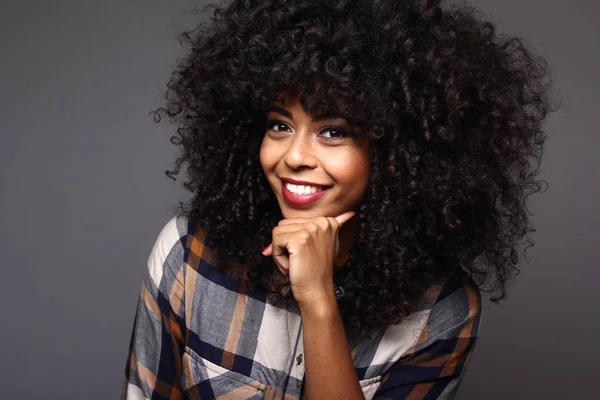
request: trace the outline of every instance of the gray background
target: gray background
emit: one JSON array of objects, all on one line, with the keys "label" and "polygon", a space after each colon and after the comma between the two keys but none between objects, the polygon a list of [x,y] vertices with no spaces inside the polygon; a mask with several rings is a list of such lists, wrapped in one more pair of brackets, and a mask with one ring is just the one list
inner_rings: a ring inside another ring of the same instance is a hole
[{"label": "gray background", "polygon": [[[169,208],[186,194],[178,182],[170,181],[162,172],[171,167],[176,148],[168,142],[173,129],[167,124],[154,124],[147,113],[161,104],[163,89],[174,61],[181,51],[175,35],[194,18],[188,12],[196,3],[190,0],[68,1],[3,1],[0,19],[0,132],[0,247],[2,254],[0,325],[0,398],[80,399],[118,398],[141,277],[153,242],[169,216]],[[591,0],[550,1],[544,0],[473,0],[506,31],[525,36],[552,62],[556,87],[565,106],[547,121],[549,139],[541,177],[550,183],[546,193],[532,198],[537,245],[528,251],[531,261],[522,264],[522,273],[501,307],[486,302],[481,336],[459,395],[460,399],[590,398],[600,378],[598,237],[599,201],[598,135],[600,51],[599,3]]]}]

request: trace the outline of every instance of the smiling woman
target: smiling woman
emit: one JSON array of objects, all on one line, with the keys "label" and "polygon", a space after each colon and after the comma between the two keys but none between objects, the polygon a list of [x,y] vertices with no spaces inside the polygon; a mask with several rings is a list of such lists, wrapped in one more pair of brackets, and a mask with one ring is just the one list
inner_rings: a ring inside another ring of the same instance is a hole
[{"label": "smiling woman", "polygon": [[298,98],[292,98],[284,102],[279,99],[267,115],[267,128],[260,148],[260,161],[266,177],[275,195],[284,218],[329,216],[333,217],[354,209],[364,197],[368,183],[370,170],[370,141],[368,136],[358,137],[350,136],[348,124],[342,119],[327,119],[321,118],[315,121],[304,110]]},{"label": "smiling woman", "polygon": [[215,7],[212,19],[184,36],[190,51],[179,63],[168,85],[167,104],[156,112],[157,121],[166,116],[178,129],[171,141],[182,149],[170,178],[186,167],[185,187],[193,193],[160,232],[151,254],[138,305],[123,388],[122,398],[385,399],[453,398],[475,345],[481,313],[480,286],[492,281],[498,300],[505,296],[505,283],[517,269],[517,247],[531,230],[526,198],[541,187],[535,178],[545,139],[541,125],[551,107],[546,63],[517,38],[497,35],[493,26],[465,4],[442,9],[437,0],[235,0],[225,7]]}]

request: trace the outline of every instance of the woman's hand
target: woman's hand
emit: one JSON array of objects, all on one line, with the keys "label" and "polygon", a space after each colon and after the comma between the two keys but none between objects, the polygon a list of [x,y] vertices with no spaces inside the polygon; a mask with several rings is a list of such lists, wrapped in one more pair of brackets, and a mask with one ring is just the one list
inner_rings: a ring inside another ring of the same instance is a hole
[{"label": "woman's hand", "polygon": [[296,300],[301,307],[317,303],[333,294],[333,268],[334,262],[338,255],[339,244],[338,233],[344,223],[356,215],[352,210],[334,218],[330,217],[302,218],[281,220],[272,232],[272,243],[263,250],[263,255],[272,257],[283,275],[289,275],[292,291]]}]

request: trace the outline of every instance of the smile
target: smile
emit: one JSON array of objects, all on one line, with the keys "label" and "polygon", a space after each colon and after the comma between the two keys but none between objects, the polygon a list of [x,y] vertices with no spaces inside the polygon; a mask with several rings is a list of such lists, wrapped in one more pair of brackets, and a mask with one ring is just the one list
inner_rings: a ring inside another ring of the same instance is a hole
[{"label": "smile", "polygon": [[288,182],[282,182],[282,191],[284,199],[289,203],[296,205],[309,205],[325,195],[329,191],[330,187],[321,186],[305,185],[295,184]]},{"label": "smile", "polygon": [[317,186],[299,185],[291,184],[293,183],[284,182],[286,189],[296,195],[305,195],[315,193],[324,189],[324,187]]}]

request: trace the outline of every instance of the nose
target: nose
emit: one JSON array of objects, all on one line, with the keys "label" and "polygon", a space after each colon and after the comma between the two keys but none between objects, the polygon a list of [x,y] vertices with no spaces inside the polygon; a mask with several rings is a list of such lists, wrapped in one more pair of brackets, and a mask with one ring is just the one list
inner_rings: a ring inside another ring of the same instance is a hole
[{"label": "nose", "polygon": [[283,158],[284,162],[290,169],[315,168],[318,166],[318,159],[315,153],[313,144],[311,138],[312,135],[308,132],[298,132],[293,137],[289,145]]}]

